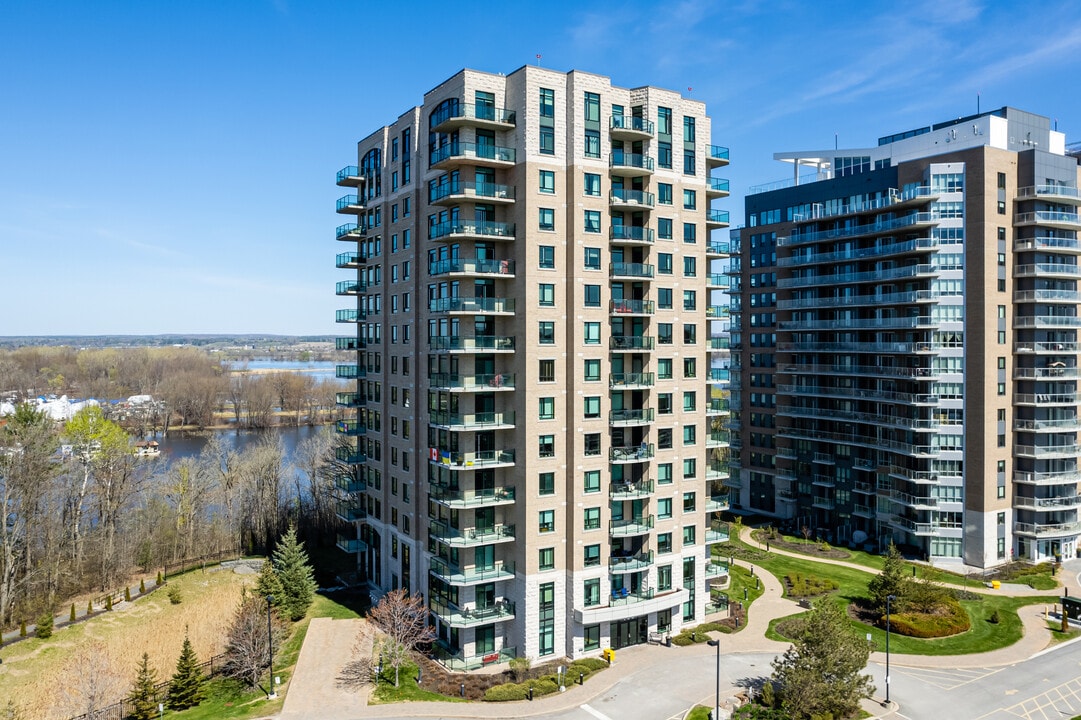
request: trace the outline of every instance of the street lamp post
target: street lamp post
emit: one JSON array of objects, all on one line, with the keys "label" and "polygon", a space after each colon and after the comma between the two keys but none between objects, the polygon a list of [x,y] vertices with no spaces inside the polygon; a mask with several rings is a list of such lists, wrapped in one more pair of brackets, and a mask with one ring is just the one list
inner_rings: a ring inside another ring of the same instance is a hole
[{"label": "street lamp post", "polygon": [[886,639],[885,650],[886,654],[885,677],[885,702],[888,706],[890,702],[890,652],[889,648],[890,640],[890,625],[891,603],[896,597],[893,595],[887,595],[886,600]]},{"label": "street lamp post", "polygon": [[269,671],[268,684],[269,690],[268,699],[273,700],[277,698],[276,689],[274,685],[273,668],[273,653],[272,620],[271,613],[274,599],[273,595],[266,596],[267,606],[268,651],[268,673]]},{"label": "street lamp post", "polygon": [[720,716],[719,710],[720,700],[720,639],[708,640],[707,644],[717,648],[716,661],[716,692],[715,707],[713,715],[713,720],[717,720]]}]

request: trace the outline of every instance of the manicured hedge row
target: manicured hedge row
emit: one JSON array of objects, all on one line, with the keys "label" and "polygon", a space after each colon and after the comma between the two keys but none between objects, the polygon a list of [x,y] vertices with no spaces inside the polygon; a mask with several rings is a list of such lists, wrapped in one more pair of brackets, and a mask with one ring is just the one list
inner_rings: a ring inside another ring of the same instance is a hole
[{"label": "manicured hedge row", "polygon": [[[916,638],[939,638],[958,634],[970,630],[970,621],[968,615],[956,601],[951,599],[942,603],[934,613],[905,613],[891,614],[890,623],[892,632]],[[886,625],[884,616],[881,625]]]}]

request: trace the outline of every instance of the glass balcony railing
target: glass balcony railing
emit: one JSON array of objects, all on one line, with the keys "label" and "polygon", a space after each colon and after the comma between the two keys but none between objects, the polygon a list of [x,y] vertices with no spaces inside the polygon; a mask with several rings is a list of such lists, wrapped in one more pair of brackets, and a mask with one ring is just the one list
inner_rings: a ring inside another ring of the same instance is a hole
[{"label": "glass balcony railing", "polygon": [[458,181],[445,183],[438,185],[429,186],[429,203],[435,203],[448,198],[478,198],[496,200],[515,200],[515,186],[510,185],[480,182],[472,182]]},{"label": "glass balcony railing", "polygon": [[341,268],[349,268],[358,266],[366,261],[364,255],[358,252],[353,251],[336,254],[336,267]]},{"label": "glass balcony railing", "polygon": [[452,298],[437,298],[429,301],[429,310],[434,313],[468,312],[474,314],[497,313],[513,313],[515,308],[515,300],[511,298],[485,297],[454,297]]},{"label": "glass balcony railing", "polygon": [[366,433],[366,425],[362,422],[354,420],[339,420],[336,424],[335,429],[338,434],[349,436],[358,436]]},{"label": "glass balcony railing", "polygon": [[484,350],[513,351],[515,347],[515,336],[476,336],[472,337],[452,336],[430,338],[429,345],[432,350],[449,351],[462,351],[466,352]]},{"label": "glass balcony railing", "polygon": [[362,309],[342,309],[336,311],[336,322],[341,323],[352,323],[359,322],[366,317],[366,311]]},{"label": "glass balcony railing", "polygon": [[366,377],[366,371],[365,367],[354,364],[341,364],[336,366],[335,371],[335,377],[342,379],[354,379]]},{"label": "glass balcony railing", "polygon": [[478,527],[462,529],[457,529],[441,521],[431,520],[429,524],[429,534],[445,544],[452,546],[474,546],[505,542],[512,542],[515,538],[515,525],[496,525],[488,527]]},{"label": "glass balcony railing", "polygon": [[716,242],[718,243],[711,243],[706,246],[706,254],[723,255],[729,255],[731,252],[731,243]]},{"label": "glass balcony railing", "polygon": [[707,282],[711,287],[726,288],[730,287],[731,279],[727,274],[709,274]]},{"label": "glass balcony railing", "polygon": [[457,672],[463,672],[475,670],[487,666],[508,662],[517,656],[515,647],[507,647],[489,652],[468,656],[461,651],[453,652],[440,645],[435,645],[432,650],[438,662],[450,670]]},{"label": "glass balcony railing", "polygon": [[706,378],[711,382],[715,382],[730,381],[730,368],[710,368]]},{"label": "glass balcony railing", "polygon": [[474,391],[487,391],[497,389],[514,389],[516,378],[514,373],[482,374],[468,375],[445,373],[434,373],[429,375],[429,384],[434,389]]},{"label": "glass balcony railing", "polygon": [[710,145],[708,149],[708,156],[711,160],[727,162],[729,161],[729,150],[727,147],[716,145]]},{"label": "glass balcony railing", "polygon": [[348,553],[358,553],[367,551],[367,545],[361,539],[347,537],[340,534],[337,537],[336,547]]},{"label": "glass balcony railing", "polygon": [[652,550],[629,555],[612,555],[609,559],[609,571],[613,574],[625,574],[639,572],[649,569],[653,565],[654,557]]},{"label": "glass balcony railing", "polygon": [[610,159],[610,167],[614,169],[634,169],[652,172],[654,168],[654,161],[652,157],[640,154],[620,152],[612,152]]},{"label": "glass balcony railing", "polygon": [[353,448],[345,447],[336,447],[335,452],[336,460],[348,464],[361,464],[367,461],[366,454]]},{"label": "glass balcony railing", "polygon": [[609,382],[610,388],[617,389],[636,389],[653,387],[655,383],[655,374],[652,372],[643,372],[641,373],[614,373],[609,376]]},{"label": "glass balcony railing", "polygon": [[471,274],[490,274],[511,276],[515,274],[515,260],[449,258],[429,263],[429,274],[435,276],[452,273]]},{"label": "glass balcony railing", "polygon": [[515,564],[511,561],[497,561],[488,567],[478,566],[462,566],[452,564],[438,557],[432,557],[430,564],[430,571],[451,585],[466,585],[484,582],[495,582],[515,579]]},{"label": "glass balcony railing", "polygon": [[340,392],[336,394],[336,405],[343,407],[349,407],[353,408],[367,406],[367,401],[364,395],[354,392]]},{"label": "glass balcony railing", "polygon": [[655,267],[651,264],[620,262],[612,262],[610,266],[610,276],[617,277],[653,278]]},{"label": "glass balcony railing", "polygon": [[355,494],[364,492],[367,487],[366,482],[347,474],[339,474],[334,478],[335,487],[339,490],[345,493]]},{"label": "glass balcony railing", "polygon": [[335,343],[337,351],[338,350],[354,351],[368,347],[366,338],[348,337],[344,338],[336,338]]},{"label": "glass balcony railing", "polygon": [[453,489],[440,486],[430,486],[429,497],[436,501],[453,508],[465,508],[490,506],[513,503],[515,499],[515,488],[511,486],[495,488],[485,488],[470,490]]},{"label": "glass balcony railing", "polygon": [[626,519],[610,521],[609,532],[610,536],[622,537],[648,534],[654,525],[654,515],[639,516]]},{"label": "glass balcony railing", "polygon": [[336,283],[336,295],[355,295],[367,289],[367,283],[363,281],[348,280],[350,281],[341,281]]},{"label": "glass balcony railing", "polygon": [[349,194],[339,198],[336,203],[336,208],[337,212],[349,212],[362,210],[363,206],[358,196],[354,194]]},{"label": "glass balcony railing", "polygon": [[347,223],[337,227],[335,233],[337,240],[357,240],[362,238],[366,235],[366,231],[364,227],[355,223]]},{"label": "glass balcony railing", "polygon": [[650,315],[654,314],[656,304],[652,301],[633,299],[621,299],[610,301],[610,314],[627,314]]},{"label": "glass balcony railing", "polygon": [[619,447],[614,447],[610,448],[610,461],[618,463],[625,463],[646,461],[654,457],[654,444],[643,443],[639,446]]},{"label": "glass balcony railing", "polygon": [[730,190],[730,183],[728,179],[711,177],[707,178],[708,186],[708,191],[713,192],[728,193]]},{"label": "glass balcony railing", "polygon": [[458,158],[468,160],[487,160],[502,163],[513,164],[516,160],[516,150],[512,147],[505,147],[482,143],[464,142],[458,142],[445,145],[430,152],[430,165],[434,166],[448,160]]},{"label": "glass balcony railing", "polygon": [[706,544],[712,544],[728,542],[729,538],[728,524],[724,522],[713,520],[707,529],[705,535],[705,540]]},{"label": "glass balcony railing", "polygon": [[729,219],[730,215],[728,211],[724,210],[717,210],[711,209],[707,211],[707,216],[706,218],[708,223],[729,225]]},{"label": "glass balcony railing", "polygon": [[649,228],[637,226],[612,225],[609,232],[610,240],[616,241],[653,243],[655,235],[654,230]]},{"label": "glass balcony railing", "polygon": [[627,483],[611,482],[609,490],[610,498],[615,501],[630,500],[648,497],[654,493],[654,484],[652,480],[640,480],[639,482]]},{"label": "glass balcony railing", "polygon": [[654,122],[644,118],[631,116],[618,116],[612,115],[610,122],[610,130],[617,131],[626,131],[635,132],[653,135],[655,126]]},{"label": "glass balcony railing", "polygon": [[498,238],[513,239],[515,235],[515,223],[473,220],[469,221],[444,222],[429,226],[429,239],[434,240],[445,238],[452,238],[456,236],[476,236],[488,238]]},{"label": "glass balcony railing", "polygon": [[352,165],[343,168],[336,173],[336,183],[340,185],[345,184],[353,184],[354,179],[358,180],[362,178],[359,167]]},{"label": "glass balcony railing", "polygon": [[633,409],[611,410],[609,416],[609,424],[614,426],[650,424],[654,421],[654,408],[645,408],[643,409]]},{"label": "glass balcony railing", "polygon": [[729,316],[730,309],[728,305],[711,305],[706,307],[706,317],[712,319],[724,318]]},{"label": "glass balcony railing", "polygon": [[442,426],[453,429],[464,429],[469,430],[496,427],[512,427],[515,423],[515,415],[513,411],[505,412],[463,413],[453,413],[441,411],[436,411],[429,414],[429,423],[433,425]]},{"label": "glass balcony railing", "polygon": [[430,599],[430,611],[451,627],[467,627],[511,620],[515,618],[515,602],[506,599],[497,601],[493,605],[481,608],[477,607],[462,607],[446,603],[434,597]]},{"label": "glass balcony railing", "polygon": [[470,469],[497,466],[513,466],[515,462],[515,450],[496,450],[469,452],[454,452],[432,449],[429,457],[430,461],[444,465],[453,470]]},{"label": "glass balcony railing", "polygon": [[730,337],[726,336],[716,337],[709,338],[708,345],[709,349],[714,350],[730,349]]},{"label": "glass balcony railing", "polygon": [[433,129],[446,122],[456,119],[474,120],[512,125],[516,124],[516,112],[486,104],[476,104],[472,103],[452,102],[444,105],[437,111],[430,116],[429,123]]},{"label": "glass balcony railing", "polygon": [[346,522],[355,522],[365,519],[368,515],[366,510],[359,503],[349,502],[337,502],[335,509],[335,514],[341,519]]},{"label": "glass balcony railing", "polygon": [[610,339],[610,349],[617,351],[626,351],[635,352],[655,349],[655,338],[651,336],[612,336]]},{"label": "glass balcony railing", "polygon": [[612,189],[610,197],[610,204],[615,205],[633,205],[653,208],[655,204],[655,194],[639,190],[623,189]]}]

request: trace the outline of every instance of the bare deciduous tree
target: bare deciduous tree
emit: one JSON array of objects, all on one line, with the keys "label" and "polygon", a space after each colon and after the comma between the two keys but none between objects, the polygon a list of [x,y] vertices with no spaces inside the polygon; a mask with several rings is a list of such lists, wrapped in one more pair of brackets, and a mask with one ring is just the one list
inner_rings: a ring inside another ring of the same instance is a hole
[{"label": "bare deciduous tree", "polygon": [[267,621],[268,604],[265,598],[248,595],[239,603],[227,636],[225,673],[252,687],[257,685],[262,674],[271,664],[269,641],[273,638],[273,649],[279,649],[286,634],[286,629],[275,610],[271,609],[271,621],[269,629]]},{"label": "bare deciduous tree", "polygon": [[412,652],[418,645],[432,641],[435,637],[433,628],[428,624],[428,611],[421,596],[411,595],[404,588],[388,592],[371,611],[370,620],[382,634],[377,640],[373,655],[379,655],[385,664],[395,669],[395,686],[399,685],[400,668],[410,659]]}]

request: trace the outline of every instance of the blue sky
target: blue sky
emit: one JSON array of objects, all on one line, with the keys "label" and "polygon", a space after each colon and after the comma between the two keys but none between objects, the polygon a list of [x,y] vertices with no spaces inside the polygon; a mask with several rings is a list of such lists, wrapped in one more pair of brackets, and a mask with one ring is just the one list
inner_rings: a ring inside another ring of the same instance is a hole
[{"label": "blue sky", "polygon": [[334,283],[345,275],[332,266],[337,251],[334,172],[356,160],[355,141],[421,101],[423,93],[463,67],[502,73],[536,61],[559,70],[579,69],[609,75],[621,86],[652,84],[688,92],[706,103],[713,120],[713,143],[731,147],[732,197],[720,205],[742,223],[742,197],[749,186],[787,177],[786,167],[771,160],[775,151],[819,148],[874,145],[876,137],[976,112],[977,92],[983,111],[1008,104],[1057,119],[1069,142],[1081,141],[1081,19],[1073,2],[1020,3],[961,0],[901,2],[639,2],[635,1],[463,3],[268,0],[84,2],[4,0],[0,13],[0,335],[235,332],[336,335]]}]

